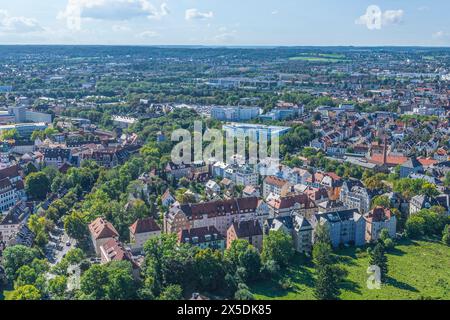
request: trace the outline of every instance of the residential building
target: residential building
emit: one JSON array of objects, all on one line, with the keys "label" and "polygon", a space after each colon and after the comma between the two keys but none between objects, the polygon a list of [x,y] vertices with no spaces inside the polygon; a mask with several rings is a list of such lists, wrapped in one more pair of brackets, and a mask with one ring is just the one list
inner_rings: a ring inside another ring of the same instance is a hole
[{"label": "residential building", "polygon": [[118,239],[119,235],[117,231],[112,224],[103,218],[99,217],[89,224],[88,228],[89,228],[91,239],[97,255],[100,255],[101,253],[100,247],[109,241],[114,239]]},{"label": "residential building", "polygon": [[178,243],[183,244],[190,244],[198,247],[202,249],[210,248],[216,250],[225,250],[225,239],[223,235],[213,226],[206,227],[202,227],[190,229],[185,229],[178,232]]},{"label": "residential building", "polygon": [[315,231],[319,224],[325,226],[329,233],[331,241],[333,247],[337,247],[341,245],[353,244],[357,246],[361,246],[365,244],[365,238],[366,230],[365,221],[362,215],[358,213],[358,209],[349,209],[345,210],[335,211],[325,213],[317,214],[312,217],[312,224]]},{"label": "residential building", "polygon": [[373,242],[378,240],[380,236],[381,230],[385,229],[388,230],[390,238],[394,239],[396,237],[397,219],[395,215],[388,209],[381,207],[377,207],[363,216],[366,222],[366,242]]},{"label": "residential building", "polygon": [[263,186],[263,197],[266,198],[271,194],[273,194],[277,196],[283,196],[291,192],[292,186],[287,180],[281,179],[274,176],[269,176],[264,179]]},{"label": "residential building", "polygon": [[154,237],[157,237],[161,235],[161,229],[153,218],[149,217],[150,218],[138,219],[130,228],[130,241],[131,249],[136,252],[142,251],[145,243],[150,239]]},{"label": "residential building", "polygon": [[343,182],[343,185],[340,191],[340,200],[346,207],[351,208],[355,208],[359,210],[359,212],[364,213],[368,212],[370,210],[372,198],[372,193],[367,189],[363,185],[361,181],[354,179],[350,179]]},{"label": "residential building", "polygon": [[306,194],[300,193],[294,194],[289,194],[285,196],[277,197],[270,199],[267,203],[271,217],[280,217],[289,216],[296,212],[301,212],[304,216],[308,216],[312,214],[317,210],[317,206],[315,204]]},{"label": "residential building", "polygon": [[171,206],[169,210],[164,217],[164,233],[177,233],[182,230],[189,229],[214,226],[218,230],[220,234],[225,235],[229,227],[234,221],[259,220],[262,225],[264,220],[268,218],[269,212],[268,206],[261,200],[255,197],[249,198],[237,198],[225,200],[218,200],[204,203],[190,204],[180,204],[177,202]]},{"label": "residential building", "polygon": [[231,226],[227,229],[227,249],[231,247],[232,242],[239,239],[248,241],[253,246],[260,251],[262,250],[263,240],[263,231],[260,222],[257,220],[249,220],[245,221],[233,222]]},{"label": "residential building", "polygon": [[235,122],[246,121],[251,120],[258,117],[260,113],[260,107],[242,107],[239,106],[235,107],[213,107],[211,110],[211,118],[222,121]]},{"label": "residential building", "polygon": [[411,174],[415,174],[424,172],[423,171],[423,167],[421,163],[414,157],[412,157],[409,159],[404,163],[400,166],[400,177],[402,178],[406,178]]}]

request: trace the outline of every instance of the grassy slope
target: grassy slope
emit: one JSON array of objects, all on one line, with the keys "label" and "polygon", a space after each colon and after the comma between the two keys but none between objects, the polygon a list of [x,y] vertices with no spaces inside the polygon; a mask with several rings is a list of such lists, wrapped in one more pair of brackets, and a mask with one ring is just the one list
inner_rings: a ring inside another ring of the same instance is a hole
[{"label": "grassy slope", "polygon": [[[349,273],[341,294],[341,299],[394,299],[398,300],[409,299],[417,299],[423,296],[450,300],[450,248],[436,242],[430,242],[418,241],[412,242],[404,240],[388,256],[390,269],[388,284],[382,286],[381,290],[369,290],[366,285],[367,277],[366,270],[368,266],[368,257],[364,254],[356,258],[355,248],[349,248],[340,251],[341,263]],[[313,290],[314,273],[312,266],[304,266],[301,260],[297,258],[296,265],[288,271],[288,276],[295,284],[295,289],[286,291],[280,288],[276,279],[252,287],[255,296],[259,299],[280,299],[299,300],[314,299]]]}]

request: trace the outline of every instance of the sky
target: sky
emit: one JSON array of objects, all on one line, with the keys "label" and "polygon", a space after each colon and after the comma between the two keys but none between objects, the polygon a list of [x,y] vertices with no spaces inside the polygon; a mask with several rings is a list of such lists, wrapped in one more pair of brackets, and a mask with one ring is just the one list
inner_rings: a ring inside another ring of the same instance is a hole
[{"label": "sky", "polygon": [[240,46],[258,45],[279,46],[334,46],[338,45],[371,46],[450,46],[450,0],[236,0],[13,0],[0,0],[0,44],[76,44],[129,45],[181,45]]}]

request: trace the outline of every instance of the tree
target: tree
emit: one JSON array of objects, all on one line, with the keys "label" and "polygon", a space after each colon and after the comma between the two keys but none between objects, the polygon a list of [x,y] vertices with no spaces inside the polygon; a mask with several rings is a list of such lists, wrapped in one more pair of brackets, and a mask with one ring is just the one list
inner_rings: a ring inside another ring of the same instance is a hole
[{"label": "tree", "polygon": [[171,285],[167,287],[163,290],[163,291],[159,297],[159,300],[170,301],[184,300],[183,299],[182,290],[181,286],[177,285]]},{"label": "tree", "polygon": [[380,272],[381,280],[384,283],[387,278],[388,270],[388,259],[385,253],[385,248],[382,242],[378,242],[374,248],[374,249],[370,251],[370,256],[369,263],[380,268]]},{"label": "tree", "polygon": [[31,285],[26,285],[17,288],[13,291],[6,295],[6,300],[40,300],[42,296],[41,293],[35,286]]},{"label": "tree", "polygon": [[380,206],[384,208],[390,208],[391,204],[389,198],[386,196],[377,196],[373,198],[372,205],[372,209]]},{"label": "tree", "polygon": [[253,295],[249,289],[248,286],[243,283],[239,283],[238,286],[238,288],[235,294],[235,299],[238,300],[245,300],[249,301],[250,300],[254,300],[254,296]]},{"label": "tree", "polygon": [[315,233],[314,234],[314,243],[316,243],[318,242],[331,244],[331,240],[329,231],[327,225],[319,224],[316,229]]},{"label": "tree", "polygon": [[21,245],[17,245],[15,246],[11,246],[6,248],[3,252],[3,264],[7,278],[11,281],[15,279],[16,272],[21,266],[28,265],[32,263],[34,259],[38,257],[38,253],[37,250]]},{"label": "tree", "polygon": [[418,215],[411,215],[406,222],[405,227],[406,235],[410,238],[414,239],[418,238],[422,236],[424,232],[425,219],[422,217]]},{"label": "tree", "polygon": [[108,264],[106,266],[108,276],[108,280],[105,289],[106,294],[106,298],[110,300],[128,300],[132,299],[136,297],[136,285],[133,276],[132,266],[130,262],[126,261],[119,261],[115,262],[111,262]]},{"label": "tree", "polygon": [[379,173],[375,175],[367,178],[363,181],[365,186],[370,190],[382,190],[386,188],[385,183],[384,185],[383,180],[387,179],[387,177],[385,174]]},{"label": "tree", "polygon": [[130,262],[126,261],[114,261],[104,265],[93,265],[82,275],[80,283],[81,292],[87,297],[98,300],[128,300],[136,297],[136,285],[132,273],[132,267]]},{"label": "tree", "polygon": [[439,195],[439,192],[434,184],[426,182],[426,183],[423,184],[422,189],[422,193],[431,197],[435,197],[435,196]]},{"label": "tree", "polygon": [[313,249],[313,261],[316,266],[321,267],[319,266],[329,265],[333,264],[335,262],[335,258],[330,244],[328,243],[322,242],[318,242],[314,244]]},{"label": "tree", "polygon": [[20,137],[18,131],[16,129],[12,129],[10,130],[4,131],[0,136],[0,140],[4,140],[2,141],[9,140],[16,140]]},{"label": "tree", "polygon": [[448,246],[450,246],[450,225],[446,225],[443,232],[442,242]]},{"label": "tree", "polygon": [[55,300],[64,299],[67,287],[67,277],[63,275],[59,275],[61,276],[56,276],[56,277],[49,280],[48,283],[47,289],[52,299]]},{"label": "tree", "polygon": [[45,173],[41,172],[35,172],[37,173],[32,173],[27,176],[25,180],[25,188],[27,193],[31,198],[39,200],[44,200],[47,194],[50,190],[50,181]]},{"label": "tree", "polygon": [[449,187],[450,185],[450,171],[448,172],[447,172],[445,177],[444,184],[445,186]]},{"label": "tree", "polygon": [[395,244],[393,240],[390,237],[389,230],[384,228],[384,229],[381,230],[379,239],[384,245],[387,250],[394,248]]},{"label": "tree", "polygon": [[108,280],[108,275],[107,271],[103,266],[99,265],[93,265],[81,276],[80,283],[80,288],[82,293],[93,298],[97,300],[104,299],[106,298],[106,287]]},{"label": "tree", "polygon": [[329,239],[328,233],[325,227],[322,226],[318,228],[319,234],[313,247],[313,261],[315,265],[316,273],[315,289],[314,293],[317,299],[324,300],[333,300],[337,299],[340,293],[339,284],[342,279],[345,275],[345,273],[341,268],[336,265],[336,258],[332,250],[331,243]]},{"label": "tree", "polygon": [[35,234],[35,238],[34,242],[38,247],[43,248],[48,242],[48,234],[51,230],[53,227],[53,223],[45,218],[46,217],[40,217],[36,214],[32,215],[31,215],[28,221],[28,226],[31,231]]},{"label": "tree", "polygon": [[199,290],[204,291],[216,291],[223,286],[223,280],[225,275],[225,271],[223,265],[223,261],[221,253],[217,251],[209,249],[204,249],[196,253],[194,258],[195,264],[195,269],[197,270],[199,279]]},{"label": "tree", "polygon": [[233,271],[236,272],[238,268],[242,269],[239,275],[241,278],[240,280],[245,282],[248,281],[254,281],[259,277],[261,268],[261,259],[259,253],[254,246],[250,245],[248,241],[241,239],[239,239],[232,242],[230,248],[226,250],[225,254],[225,258],[229,263],[232,267]]},{"label": "tree", "polygon": [[64,228],[68,235],[73,238],[82,243],[88,239],[88,230],[87,225],[82,214],[77,211],[73,211],[70,215],[66,216],[64,220]]},{"label": "tree", "polygon": [[340,280],[341,282],[340,271],[337,266],[328,264],[317,268],[317,278],[315,282],[315,286],[314,293],[315,297],[320,300],[337,300],[340,293],[339,284]]},{"label": "tree", "polygon": [[291,236],[282,231],[270,231],[269,235],[263,239],[263,245],[262,254],[261,256],[263,261],[273,260],[281,267],[286,267],[289,263],[294,254],[293,242]]}]

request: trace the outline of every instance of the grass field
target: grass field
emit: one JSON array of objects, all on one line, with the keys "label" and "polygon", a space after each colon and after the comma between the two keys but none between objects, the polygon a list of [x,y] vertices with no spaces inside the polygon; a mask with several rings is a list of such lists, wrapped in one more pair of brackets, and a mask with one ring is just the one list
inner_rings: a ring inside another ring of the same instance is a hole
[{"label": "grass field", "polygon": [[293,61],[297,61],[318,62],[332,62],[330,63],[345,61],[345,55],[335,53],[331,53],[307,54],[305,53],[295,57],[291,57],[289,60]]},{"label": "grass field", "polygon": [[[413,241],[403,240],[388,254],[389,266],[389,278],[388,283],[383,285],[380,290],[369,290],[366,285],[368,276],[366,271],[370,261],[365,253],[357,254],[355,248],[344,249],[339,251],[341,264],[348,272],[348,277],[342,286],[341,299],[346,300],[372,299],[393,300],[401,300],[425,298],[442,299],[450,300],[450,248],[437,242]],[[294,289],[288,290],[283,290],[276,279],[253,286],[252,291],[257,299],[309,300],[314,298],[313,292],[314,280],[314,271],[311,265],[304,262],[301,258],[296,258],[296,266],[290,268],[285,276],[292,280]]]}]

